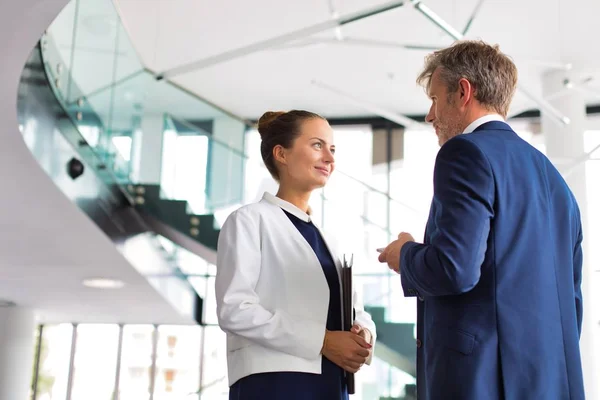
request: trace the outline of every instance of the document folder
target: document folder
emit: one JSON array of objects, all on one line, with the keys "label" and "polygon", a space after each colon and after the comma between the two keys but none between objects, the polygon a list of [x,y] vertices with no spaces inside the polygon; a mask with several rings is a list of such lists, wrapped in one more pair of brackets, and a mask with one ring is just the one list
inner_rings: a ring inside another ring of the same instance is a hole
[{"label": "document folder", "polygon": [[[342,269],[342,279],[343,313],[343,331],[350,331],[353,325],[355,317],[355,311],[353,305],[353,292],[352,275],[353,255],[350,256],[350,260],[346,260],[346,256],[344,254]],[[353,373],[345,372],[346,376],[348,392],[350,394],[355,394],[355,377]]]}]

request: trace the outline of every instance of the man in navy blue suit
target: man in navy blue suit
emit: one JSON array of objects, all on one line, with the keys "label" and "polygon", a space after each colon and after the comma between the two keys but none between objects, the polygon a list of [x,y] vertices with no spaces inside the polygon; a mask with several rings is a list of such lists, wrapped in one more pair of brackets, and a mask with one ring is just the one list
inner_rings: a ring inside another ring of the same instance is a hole
[{"label": "man in navy blue suit", "polygon": [[477,41],[462,41],[427,57],[424,69],[417,81],[425,87],[432,102],[426,121],[433,124],[441,147],[436,159],[434,174],[434,193],[423,244],[416,242],[410,234],[402,233],[382,253],[378,259],[400,274],[404,295],[418,297],[417,350],[417,383],[419,400],[572,400],[585,399],[579,345],[582,320],[581,278],[582,274],[582,225],[576,200],[562,177],[546,157],[522,139],[504,122],[517,82],[517,70],[512,61],[496,47]]}]

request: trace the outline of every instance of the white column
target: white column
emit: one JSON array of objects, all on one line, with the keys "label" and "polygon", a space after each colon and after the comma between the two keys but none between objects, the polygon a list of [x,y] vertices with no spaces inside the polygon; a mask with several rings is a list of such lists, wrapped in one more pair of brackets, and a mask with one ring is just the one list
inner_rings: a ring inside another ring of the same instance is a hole
[{"label": "white column", "polygon": [[131,159],[132,171],[132,178],[133,182],[143,184],[159,184],[161,179],[162,154],[164,122],[162,114],[145,114],[142,119],[140,128],[133,133],[132,144],[132,155]]},{"label": "white column", "polygon": [[[550,160],[561,160],[576,159],[584,155],[584,134],[586,123],[586,107],[583,94],[579,90],[565,89],[565,79],[569,79],[575,83],[578,78],[574,72],[554,71],[545,74],[543,78],[543,96],[551,98],[550,103],[571,120],[569,125],[560,124],[542,112],[542,130],[544,134],[546,147],[546,153]],[[592,281],[594,277],[591,263],[586,255],[586,249],[594,245],[586,234],[590,223],[588,219],[585,163],[581,163],[565,178],[577,200],[580,208],[584,235],[583,250],[584,254],[582,286],[584,308],[582,333],[580,343],[586,393],[586,398],[590,400],[597,400],[598,395],[595,362],[595,341],[594,334],[596,330],[595,305]],[[562,91],[563,95],[553,96]]]},{"label": "white column", "polygon": [[35,314],[32,310],[13,306],[0,306],[0,399],[6,399],[25,400],[29,398],[29,390],[32,377],[34,357]]}]

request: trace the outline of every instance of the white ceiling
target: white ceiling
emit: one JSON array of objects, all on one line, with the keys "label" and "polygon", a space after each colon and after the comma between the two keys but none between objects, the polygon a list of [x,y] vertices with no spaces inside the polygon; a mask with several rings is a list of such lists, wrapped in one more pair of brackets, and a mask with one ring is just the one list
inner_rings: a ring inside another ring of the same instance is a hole
[{"label": "white ceiling", "polygon": [[[174,77],[174,81],[220,106],[244,118],[256,118],[269,109],[307,108],[331,117],[363,116],[372,114],[310,83],[315,79],[391,111],[407,114],[424,114],[428,107],[427,98],[414,82],[427,51],[338,44],[327,44],[304,47],[269,49],[216,65]],[[192,0],[151,0],[151,7],[148,0],[115,0],[123,21],[132,41],[144,64],[153,71],[160,72],[325,21],[330,18],[330,2],[340,16],[384,3],[380,0],[256,0],[251,2],[230,0],[215,2]],[[467,36],[500,44],[501,49],[513,57],[519,68],[520,83],[539,95],[541,91],[541,74],[548,68],[539,62],[573,63],[575,70],[596,71],[600,65],[600,51],[593,28],[600,13],[600,2],[592,0],[485,0]],[[411,44],[447,46],[452,43],[449,37],[407,2],[405,6],[341,27],[343,35],[347,37]],[[459,31],[464,28],[479,0],[426,0],[425,4]],[[532,104],[518,95],[513,105],[517,107]],[[319,37],[334,38],[334,30],[322,32]]]},{"label": "white ceiling", "polygon": [[[3,187],[0,202],[0,299],[15,302],[17,306],[34,308],[42,322],[67,322],[191,323],[190,319],[177,315],[173,309],[125,259],[110,240],[100,231],[98,227],[63,194],[41,168],[26,146],[18,129],[16,112],[17,88],[24,64],[30,52],[53,17],[63,8],[67,0],[22,0],[18,2],[3,3],[0,14],[0,24],[15,36],[0,35],[0,49],[3,59],[0,74],[0,115],[3,125],[0,135],[3,150],[0,159],[0,183]],[[125,289],[111,291],[85,288],[81,283],[84,278],[103,277],[120,279],[126,283]]]}]

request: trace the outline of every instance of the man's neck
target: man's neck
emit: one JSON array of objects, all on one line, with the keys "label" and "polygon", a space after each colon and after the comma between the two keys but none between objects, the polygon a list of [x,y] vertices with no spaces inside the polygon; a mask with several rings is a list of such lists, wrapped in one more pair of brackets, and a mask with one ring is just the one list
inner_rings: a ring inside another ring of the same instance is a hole
[{"label": "man's neck", "polygon": [[477,120],[483,117],[490,115],[500,115],[496,112],[491,110],[485,109],[475,109],[468,113],[463,124],[462,131],[463,131],[470,125]]},{"label": "man's neck", "polygon": [[490,115],[500,115],[496,112],[497,111],[480,108],[479,109],[475,109],[473,110],[469,113],[467,118],[468,122],[466,125],[467,126],[480,118]]}]

